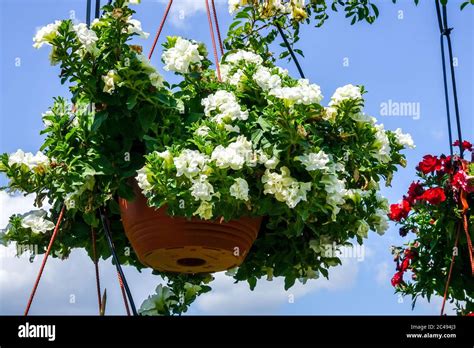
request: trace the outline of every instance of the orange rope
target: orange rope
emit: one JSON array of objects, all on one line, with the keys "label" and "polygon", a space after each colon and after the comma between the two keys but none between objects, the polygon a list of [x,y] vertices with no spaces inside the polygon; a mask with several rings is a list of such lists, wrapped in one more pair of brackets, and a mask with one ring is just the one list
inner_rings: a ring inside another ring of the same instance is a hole
[{"label": "orange rope", "polygon": [[93,259],[94,264],[95,268],[96,284],[98,299],[99,314],[101,313],[102,305],[101,293],[100,278],[96,248],[96,234],[94,228],[91,228],[92,243]]},{"label": "orange rope", "polygon": [[221,83],[222,80],[220,70],[218,54],[216,42],[214,34],[213,26],[212,21],[210,8],[209,4],[209,0],[205,0],[206,7],[208,18],[210,31],[213,48],[215,61],[218,79]]},{"label": "orange rope", "polygon": [[65,206],[63,205],[60,212],[55,228],[52,235],[46,252],[44,256],[43,261],[38,274],[33,288],[26,308],[24,314],[26,316],[28,315],[31,305],[35,295],[45,267],[47,260],[52,248],[52,246],[57,236],[61,222],[63,218],[65,210]]},{"label": "orange rope", "polygon": [[217,33],[220,50],[222,57],[224,54],[224,50],[221,37],[219,25],[216,8],[215,9],[215,4],[214,0],[211,0],[212,9],[215,23],[216,27],[216,31]]},{"label": "orange rope", "polygon": [[121,277],[119,273],[117,271],[117,274],[121,290],[123,299],[125,306],[128,317],[129,316],[131,315],[128,303],[126,296],[126,294],[123,282]]},{"label": "orange rope", "polygon": [[173,2],[173,0],[169,0],[168,4],[167,6],[163,17],[154,40],[152,47],[149,54],[148,58],[151,59],[160,36],[162,31],[168,15],[172,4]]},{"label": "orange rope", "polygon": [[458,247],[459,239],[461,231],[461,226],[459,223],[457,232],[452,256],[446,284],[443,299],[441,310],[441,317],[444,313],[444,310],[450,283],[451,279],[452,272],[454,264],[456,254],[457,254],[454,249]]}]

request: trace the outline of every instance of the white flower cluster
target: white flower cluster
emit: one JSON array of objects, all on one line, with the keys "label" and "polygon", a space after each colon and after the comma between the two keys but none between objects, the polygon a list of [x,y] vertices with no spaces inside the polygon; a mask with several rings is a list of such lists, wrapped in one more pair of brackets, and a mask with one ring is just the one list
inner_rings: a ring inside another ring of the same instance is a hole
[{"label": "white flower cluster", "polygon": [[349,100],[360,99],[362,98],[361,90],[358,86],[354,86],[351,84],[347,84],[347,85],[337,88],[335,92],[331,98],[329,105],[330,106],[340,105],[343,101]]},{"label": "white flower cluster", "polygon": [[115,90],[116,85],[115,84],[120,81],[120,78],[115,70],[110,70],[107,74],[107,75],[102,76],[102,81],[103,79],[104,85],[103,92],[110,94],[112,94]]},{"label": "white flower cluster", "polygon": [[396,137],[398,143],[402,146],[406,148],[412,148],[412,149],[416,147],[412,138],[410,134],[408,133],[403,133],[401,129],[402,128],[397,128],[394,133]]},{"label": "white flower cluster", "polygon": [[129,35],[135,34],[144,39],[148,38],[150,34],[146,32],[143,31],[141,22],[138,20],[134,19],[130,16],[127,20],[128,27],[127,31]]},{"label": "white flower cluster", "polygon": [[[215,93],[210,95],[202,100],[202,104],[204,107],[204,112],[206,116],[211,117],[213,121],[219,124],[226,123],[236,120],[247,120],[248,116],[248,111],[243,111],[234,94],[230,92],[223,90],[219,90]],[[214,111],[218,112],[213,116],[210,113]]]},{"label": "white flower cluster", "polygon": [[41,210],[30,211],[22,217],[21,226],[24,228],[29,228],[34,233],[45,233],[50,230],[54,229],[55,225],[50,221],[45,218],[47,212],[41,209]]},{"label": "white flower cluster", "polygon": [[31,153],[26,153],[19,149],[14,153],[9,155],[8,161],[8,165],[11,166],[15,164],[20,165],[26,165],[30,170],[34,170],[36,168],[41,167],[45,167],[49,166],[50,162],[48,157],[44,155],[41,151],[38,151],[35,156]]},{"label": "white flower cluster", "polygon": [[151,183],[148,180],[146,169],[146,167],[144,167],[137,171],[137,175],[135,178],[139,187],[145,195],[151,191],[152,187]]},{"label": "white flower cluster", "polygon": [[191,65],[201,66],[201,61],[204,57],[201,56],[198,49],[199,45],[183,38],[177,36],[175,45],[166,50],[162,55],[162,58],[165,64],[164,69],[167,71],[172,71],[180,73],[189,73]]},{"label": "white flower cluster", "polygon": [[324,151],[320,150],[319,152],[315,153],[310,153],[305,155],[299,156],[296,159],[301,162],[305,167],[307,171],[322,170],[327,170],[329,169],[328,164],[330,162],[330,158],[329,157]]},{"label": "white flower cluster", "polygon": [[230,192],[231,196],[232,196],[239,200],[248,201],[249,199],[249,188],[248,184],[246,180],[241,178],[236,178],[234,184],[232,184],[230,188]]},{"label": "white flower cluster", "polygon": [[[239,83],[244,73],[242,69],[238,69],[234,72],[232,72],[233,68],[234,67],[228,64],[223,64],[221,65],[220,66],[220,71],[222,82],[228,83],[232,85],[237,86]],[[217,75],[217,70],[216,73]]]},{"label": "white flower cluster", "polygon": [[207,201],[211,201],[212,198],[214,194],[214,190],[213,186],[209,183],[207,175],[203,174],[199,175],[197,179],[192,180],[191,193],[191,194],[195,199],[196,200]]},{"label": "white flower cluster", "polygon": [[341,179],[334,173],[329,173],[331,174],[324,175],[321,182],[325,184],[325,190],[327,194],[326,199],[326,203],[332,207],[332,219],[335,220],[337,215],[340,210],[340,205],[345,204],[345,198],[348,192],[347,192],[345,184],[345,180]]},{"label": "white flower cluster", "polygon": [[159,89],[163,87],[164,85],[164,79],[162,75],[156,70],[154,66],[151,65],[149,60],[145,55],[141,54],[137,54],[136,56],[139,61],[140,61],[141,65],[148,74],[151,83],[155,88]]},{"label": "white flower cluster", "polygon": [[89,53],[94,54],[96,50],[96,43],[98,40],[98,38],[96,34],[93,30],[89,29],[85,23],[80,23],[78,24],[73,26],[73,29],[78,39],[81,43],[82,44],[84,49]]},{"label": "white flower cluster", "polygon": [[247,63],[252,63],[258,65],[262,64],[263,60],[261,56],[255,53],[249,51],[243,50],[238,50],[238,51],[228,54],[225,58],[225,62],[229,64],[235,65],[243,61]]},{"label": "white flower cluster", "polygon": [[254,158],[252,148],[252,143],[243,136],[239,136],[236,141],[230,144],[226,148],[219,144],[212,153],[211,158],[216,163],[217,167],[222,168],[230,168],[234,170],[239,170],[243,168],[244,164],[251,166],[255,166]]},{"label": "white flower cluster", "polygon": [[57,20],[53,23],[51,23],[39,29],[33,39],[34,44],[33,45],[34,48],[40,48],[45,44],[46,44],[50,45],[52,40],[54,40],[58,34],[58,29],[62,22]]},{"label": "white flower cluster", "polygon": [[254,75],[254,79],[255,81],[259,86],[262,90],[266,91],[275,89],[281,87],[281,82],[282,84],[281,78],[280,76],[276,74],[272,74],[271,70],[268,68],[263,66],[259,66],[259,67]]},{"label": "white flower cluster", "polygon": [[203,154],[198,151],[186,149],[181,152],[181,154],[173,159],[173,161],[177,171],[177,176],[179,177],[183,175],[190,179],[194,178],[196,176],[204,170],[206,166],[209,161],[209,157]]},{"label": "white flower cluster", "polygon": [[384,129],[384,124],[378,124],[374,126],[376,130],[376,135],[375,133],[376,140],[374,144],[375,149],[371,152],[372,156],[381,162],[385,163],[389,162],[391,158],[390,155],[391,149],[389,139]]},{"label": "white flower cluster", "polygon": [[[257,3],[259,7],[259,11],[264,18],[270,17],[279,14],[291,14],[292,18],[299,21],[305,19],[308,15],[308,14],[305,8],[305,0],[265,0],[267,1]],[[228,0],[228,9],[230,14],[233,14],[237,11],[243,6],[251,4],[255,5],[255,2],[247,0]]]},{"label": "white flower cluster", "polygon": [[281,174],[275,172],[271,172],[268,168],[265,172],[261,179],[264,186],[264,194],[273,194],[278,201],[285,202],[290,208],[294,208],[299,202],[307,200],[307,194],[311,189],[311,182],[299,182],[290,175],[290,170],[286,167],[281,167]]},{"label": "white flower cluster", "polygon": [[301,104],[308,105],[318,103],[322,100],[323,96],[319,86],[315,84],[309,84],[309,80],[305,79],[300,79],[296,87],[284,87],[276,88],[270,91],[269,94],[286,101],[291,104]]}]

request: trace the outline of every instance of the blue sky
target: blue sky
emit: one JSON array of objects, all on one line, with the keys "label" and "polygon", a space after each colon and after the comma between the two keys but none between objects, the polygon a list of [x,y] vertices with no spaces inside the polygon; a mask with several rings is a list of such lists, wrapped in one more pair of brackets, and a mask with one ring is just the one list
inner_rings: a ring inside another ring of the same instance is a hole
[{"label": "blue sky", "polygon": [[[315,28],[310,25],[303,26],[299,46],[306,54],[301,64],[308,79],[321,86],[326,102],[337,87],[350,83],[364,85],[368,91],[366,98],[366,112],[376,117],[389,129],[401,128],[413,135],[417,148],[407,152],[408,166],[395,175],[391,188],[383,188],[382,192],[392,203],[400,199],[413,179],[417,162],[424,154],[448,152],[448,146],[438,29],[434,1],[422,1],[417,8],[411,0],[399,0],[395,6],[388,0],[379,0],[380,18],[372,25],[361,23],[351,26],[341,13],[330,13],[330,18],[322,28]],[[388,247],[404,242],[393,225],[382,238],[373,232],[366,242],[364,261],[359,262],[353,258],[344,259],[343,266],[330,272],[331,281],[319,280],[284,292],[282,282],[260,282],[254,292],[249,291],[246,284],[235,285],[221,274],[217,275],[214,292],[199,299],[189,314],[438,314],[440,305],[439,298],[430,303],[420,302],[413,312],[408,297],[401,304],[389,282],[395,268]],[[12,152],[19,148],[35,153],[43,141],[39,133],[42,128],[41,114],[52,104],[52,98],[59,95],[68,96],[67,87],[59,85],[58,68],[49,66],[47,47],[36,51],[32,46],[32,38],[37,28],[56,20],[72,17],[85,22],[85,0],[0,0],[0,152]],[[93,267],[81,251],[76,251],[67,261],[49,260],[31,314],[96,314],[96,303]],[[450,26],[455,27],[452,35],[464,138],[474,140],[474,89],[474,7],[459,11],[460,0],[451,0],[448,5]],[[12,258],[4,248],[0,252],[0,314],[21,314],[41,260],[30,263],[25,259]],[[175,4],[162,35],[179,35],[207,43],[211,51],[208,25],[203,0],[174,0]],[[163,0],[143,0],[135,16],[152,36],[147,40],[139,40],[147,53],[165,7]],[[139,273],[132,269],[125,269],[136,301],[139,305],[160,281],[149,272]],[[112,266],[107,262],[101,264],[102,277],[109,294],[108,313],[123,314],[123,306]],[[0,197],[1,223],[5,223],[10,213],[29,210],[30,198],[9,197],[2,193]],[[381,104],[390,102],[395,103],[411,103],[420,108],[420,115],[396,116],[381,116]],[[225,0],[216,0],[223,33],[231,22]],[[281,64],[297,77],[297,70],[284,60]],[[151,62],[161,68],[159,49]],[[1,176],[0,185],[7,181]]]}]

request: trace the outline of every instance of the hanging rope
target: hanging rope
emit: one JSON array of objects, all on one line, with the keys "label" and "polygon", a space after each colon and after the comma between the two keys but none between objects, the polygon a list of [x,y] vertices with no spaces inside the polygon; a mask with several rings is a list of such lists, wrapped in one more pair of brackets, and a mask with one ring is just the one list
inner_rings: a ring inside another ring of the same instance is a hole
[{"label": "hanging rope", "polygon": [[225,55],[224,54],[224,50],[220,32],[220,30],[217,13],[214,0],[211,0],[212,10],[216,27],[216,31],[217,33],[220,50],[221,56]]},{"label": "hanging rope", "polygon": [[43,261],[36,279],[34,286],[30,295],[28,303],[24,313],[26,317],[28,314],[37,289],[43,273],[47,260],[52,248],[52,246],[57,236],[61,222],[63,218],[65,210],[65,206],[63,205],[60,212],[59,216],[52,235],[46,252],[43,258]]},{"label": "hanging rope", "polygon": [[119,283],[121,290],[122,296],[125,306],[128,317],[129,316],[131,315],[130,310],[127,299],[126,294],[125,288],[123,282],[123,281],[119,273],[117,271],[117,275]]},{"label": "hanging rope", "polygon": [[165,23],[169,13],[171,7],[173,3],[173,0],[169,0],[168,4],[165,10],[165,12],[158,29],[153,43],[152,47],[148,56],[149,59],[151,59],[160,36]]},{"label": "hanging rope", "polygon": [[305,79],[305,76],[298,60],[283,30],[279,24],[277,23],[275,23],[276,26],[291,56],[296,66],[301,78]]},{"label": "hanging rope", "polygon": [[96,233],[94,228],[91,228],[92,247],[93,255],[93,260],[95,268],[96,284],[98,298],[98,302],[99,314],[101,313],[102,305],[101,295],[100,276],[98,264],[98,261],[96,249]]},{"label": "hanging rope", "polygon": [[210,8],[209,4],[209,0],[205,0],[206,8],[208,19],[209,24],[210,32],[213,48],[215,62],[218,79],[221,83],[222,79],[221,76],[219,60],[218,55],[217,46],[214,33],[212,21]]},{"label": "hanging rope", "polygon": [[463,158],[464,150],[462,146],[462,133],[458,100],[456,83],[452,48],[452,44],[450,35],[453,28],[448,28],[447,15],[447,9],[446,5],[442,5],[442,15],[439,0],[435,0],[436,9],[438,24],[440,31],[440,37],[442,61],[443,75],[446,109],[447,113],[448,131],[450,151],[451,155],[453,154],[453,144],[451,124],[451,117],[449,104],[448,89],[447,74],[445,54],[444,38],[445,36],[448,46],[448,53],[454,101],[455,113],[459,145],[460,157]]},{"label": "hanging rope", "polygon": [[[115,262],[116,270],[120,277],[130,304],[133,315],[138,315],[133,299],[132,295],[127,282],[119,261],[112,239],[111,235],[109,222],[103,210],[99,208],[99,212],[102,224],[107,240],[110,249],[112,254],[113,260]],[[124,298],[125,302],[125,307],[128,307],[127,303],[126,298]]]}]

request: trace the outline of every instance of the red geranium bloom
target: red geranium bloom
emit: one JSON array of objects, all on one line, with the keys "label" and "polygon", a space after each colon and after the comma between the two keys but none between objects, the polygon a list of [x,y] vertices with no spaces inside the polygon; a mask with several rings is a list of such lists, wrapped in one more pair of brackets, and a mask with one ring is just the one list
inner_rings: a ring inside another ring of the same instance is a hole
[{"label": "red geranium bloom", "polygon": [[403,261],[402,262],[400,269],[400,271],[406,271],[409,267],[410,263],[410,259],[405,257]]},{"label": "red geranium bloom", "polygon": [[419,181],[417,182],[412,182],[408,190],[408,194],[407,201],[411,204],[413,204],[424,192],[424,190],[422,185]]},{"label": "red geranium bloom", "polygon": [[435,188],[431,188],[425,191],[421,197],[420,198],[427,201],[428,202],[433,205],[437,205],[446,200],[446,196],[444,191],[441,187],[437,187]]},{"label": "red geranium bloom", "polygon": [[[471,151],[473,150],[473,145],[468,141],[464,140],[461,146],[464,150]],[[456,140],[453,144],[453,146],[458,146],[460,145],[459,140]]]},{"label": "red geranium bloom", "polygon": [[392,277],[391,282],[392,286],[396,287],[397,286],[403,282],[403,276],[404,272],[403,271],[399,271]]},{"label": "red geranium bloom", "polygon": [[474,316],[474,312],[469,312],[471,313],[466,314],[466,316]]},{"label": "red geranium bloom", "polygon": [[453,177],[451,181],[451,185],[455,188],[459,190],[461,189],[463,190],[467,190],[467,177],[466,173],[462,170],[459,170]]},{"label": "red geranium bloom", "polygon": [[400,202],[400,203],[396,204],[392,204],[390,207],[390,212],[387,216],[393,221],[399,221],[402,219],[407,217],[409,212],[410,212],[411,207],[409,202],[405,199]]},{"label": "red geranium bloom", "polygon": [[446,173],[451,174],[452,174],[453,170],[453,163],[451,163],[452,158],[451,157],[450,155],[446,156],[442,155],[440,158],[441,165],[441,169],[440,170]]},{"label": "red geranium bloom", "polygon": [[435,156],[430,155],[426,155],[423,157],[423,161],[420,162],[417,168],[417,169],[425,174],[436,171],[436,170],[440,170],[441,166],[441,161]]}]

